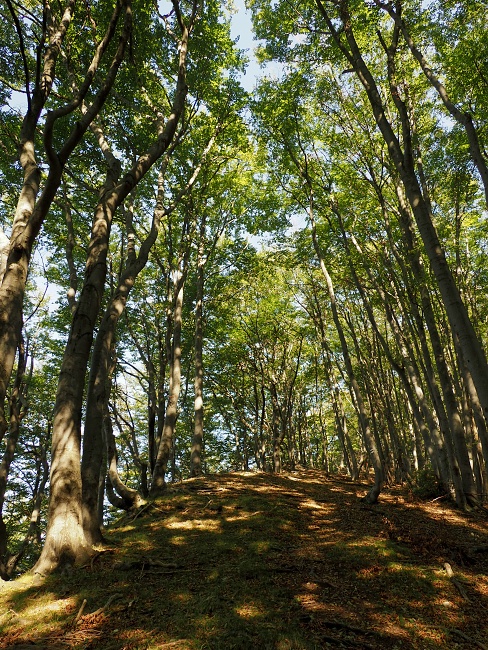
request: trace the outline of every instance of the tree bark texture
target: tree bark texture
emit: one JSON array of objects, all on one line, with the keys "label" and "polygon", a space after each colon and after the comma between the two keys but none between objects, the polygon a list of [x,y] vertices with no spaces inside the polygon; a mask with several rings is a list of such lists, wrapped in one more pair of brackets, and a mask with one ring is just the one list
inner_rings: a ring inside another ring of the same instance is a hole
[{"label": "tree bark texture", "polygon": [[90,540],[86,538],[83,521],[81,470],[80,466],[81,416],[86,372],[95,328],[104,291],[107,268],[107,257],[111,225],[116,210],[153,165],[171,145],[184,107],[187,93],[186,76],[186,60],[189,31],[181,19],[182,34],[179,45],[179,70],[172,110],[163,130],[145,154],[140,157],[129,172],[118,182],[113,171],[109,169],[105,190],[96,209],[88,251],[84,282],[73,318],[61,368],[55,405],[52,446],[51,485],[48,524],[45,543],[35,570],[41,573],[49,573],[65,563],[73,563],[81,561],[92,552]]},{"label": "tree bark texture", "polygon": [[166,488],[165,477],[172,450],[178,412],[178,403],[181,387],[181,339],[182,319],[183,297],[185,276],[179,271],[175,280],[175,295],[172,354],[170,365],[170,384],[163,429],[155,463],[150,491],[151,495],[159,494]]}]

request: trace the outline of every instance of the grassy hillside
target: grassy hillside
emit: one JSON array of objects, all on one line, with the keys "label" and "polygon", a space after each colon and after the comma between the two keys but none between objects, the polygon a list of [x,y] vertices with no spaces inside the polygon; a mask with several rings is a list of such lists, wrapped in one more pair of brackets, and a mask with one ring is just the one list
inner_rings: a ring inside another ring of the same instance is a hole
[{"label": "grassy hillside", "polygon": [[463,514],[440,501],[428,503],[415,502],[406,491],[392,490],[383,493],[380,504],[372,507],[360,502],[366,486],[328,477],[316,470],[279,476],[239,473],[188,480],[173,488],[162,499],[119,521],[107,534],[108,543],[87,566],[42,582],[29,575],[0,587],[0,648],[138,650],[241,650],[383,649],[488,649],[488,530],[486,513]]}]

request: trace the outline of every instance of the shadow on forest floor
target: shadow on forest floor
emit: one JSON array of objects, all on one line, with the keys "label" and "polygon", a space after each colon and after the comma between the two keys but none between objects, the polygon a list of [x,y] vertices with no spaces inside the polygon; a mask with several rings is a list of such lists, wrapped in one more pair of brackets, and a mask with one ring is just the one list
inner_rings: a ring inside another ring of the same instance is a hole
[{"label": "shadow on forest floor", "polygon": [[[385,490],[377,506],[367,506],[359,500],[367,486],[327,476],[321,471],[309,470],[276,476],[257,473],[236,473],[189,480],[170,488],[165,497],[120,521],[107,534],[110,545],[93,558],[90,564],[67,575],[53,576],[38,586],[27,576],[0,588],[0,648],[131,650],[227,650],[398,649],[457,649],[488,648],[488,529],[486,512],[464,514],[444,504],[413,502],[405,489]],[[448,562],[454,573],[450,578],[445,569]]]}]

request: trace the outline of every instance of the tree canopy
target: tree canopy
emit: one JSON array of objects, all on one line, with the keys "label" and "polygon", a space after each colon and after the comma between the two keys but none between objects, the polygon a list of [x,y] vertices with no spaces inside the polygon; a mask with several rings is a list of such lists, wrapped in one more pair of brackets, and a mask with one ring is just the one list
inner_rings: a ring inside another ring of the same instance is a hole
[{"label": "tree canopy", "polygon": [[487,229],[488,183],[488,37],[484,1],[353,0],[249,0],[261,72],[251,93],[240,86],[248,57],[231,35],[232,5],[214,0],[177,0],[149,5],[128,0],[56,4],[2,0],[3,36],[0,51],[0,442],[0,578],[9,579],[29,567],[42,574],[88,559],[103,540],[102,528],[122,510],[137,509],[183,478],[240,469],[274,472],[306,466],[371,479],[365,500],[375,504],[385,484],[405,483],[451,498],[462,510],[482,505],[488,496]]}]

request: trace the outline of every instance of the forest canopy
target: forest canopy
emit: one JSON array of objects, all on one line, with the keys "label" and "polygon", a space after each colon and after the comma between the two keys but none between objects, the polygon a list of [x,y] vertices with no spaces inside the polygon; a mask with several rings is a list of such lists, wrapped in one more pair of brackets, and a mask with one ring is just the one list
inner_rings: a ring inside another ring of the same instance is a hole
[{"label": "forest canopy", "polygon": [[210,0],[64,2],[1,0],[0,91],[0,579],[7,580],[32,567],[41,574],[88,559],[103,540],[102,527],[121,511],[135,509],[183,478],[240,469],[274,472],[306,466],[371,479],[365,501],[375,504],[383,486],[407,482],[423,493],[447,495],[461,510],[481,506],[488,495],[487,249],[488,245],[488,37],[486,4],[480,0],[303,0],[248,0],[262,70],[250,93],[241,84],[249,56],[231,34],[233,4]]}]

